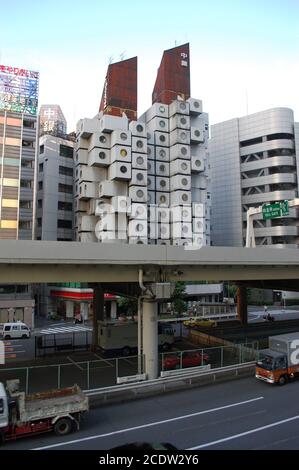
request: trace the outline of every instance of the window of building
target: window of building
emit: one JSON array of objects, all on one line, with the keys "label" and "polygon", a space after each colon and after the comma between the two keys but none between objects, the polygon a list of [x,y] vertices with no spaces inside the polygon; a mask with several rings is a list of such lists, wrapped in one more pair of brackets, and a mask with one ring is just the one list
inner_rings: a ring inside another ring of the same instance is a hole
[{"label": "window of building", "polygon": [[[7,137],[5,139],[5,145],[10,146],[20,147],[21,141],[21,140],[17,138]],[[1,144],[1,140],[0,142]]]},{"label": "window of building", "polygon": [[19,185],[19,181],[18,179],[8,178],[3,178],[2,182],[3,186],[14,187],[18,187]]},{"label": "window of building", "polygon": [[70,220],[66,220],[58,219],[57,223],[57,227],[59,228],[72,229],[72,221]]},{"label": "window of building", "polygon": [[31,223],[32,222],[27,220],[25,221],[19,221],[19,229],[22,230],[31,230],[32,226]]},{"label": "window of building", "polygon": [[42,154],[44,153],[44,145],[40,145],[39,149],[39,153]]},{"label": "window of building", "polygon": [[57,238],[57,241],[74,241],[70,238]]},{"label": "window of building", "polygon": [[73,176],[73,169],[68,167],[63,166],[59,166],[59,174],[69,176]]},{"label": "window of building", "polygon": [[25,119],[23,121],[23,125],[24,127],[33,129],[35,128],[34,123],[34,121],[33,120]]},{"label": "window of building", "polygon": [[267,135],[267,141],[282,139],[294,139],[294,136],[292,134],[286,133],[277,133],[273,134]]},{"label": "window of building", "polygon": [[23,209],[32,209],[32,201],[28,200],[20,200],[19,207]]},{"label": "window of building", "polygon": [[59,184],[58,191],[64,193],[71,193],[72,195],[73,191],[73,187],[72,185],[68,185],[60,183]]},{"label": "window of building", "polygon": [[3,218],[0,222],[0,225],[1,229],[16,229],[17,227],[17,221],[15,220],[3,220]]},{"label": "window of building", "polygon": [[25,188],[30,189],[32,188],[32,182],[31,180],[27,180],[21,179],[20,184],[21,188]]},{"label": "window of building", "polygon": [[39,199],[38,202],[38,208],[42,208],[43,204],[43,203],[42,199]]},{"label": "window of building", "polygon": [[41,190],[43,189],[43,181],[39,181],[38,184],[38,189]]},{"label": "window of building", "polygon": [[34,162],[32,160],[28,160],[22,159],[21,162],[21,166],[25,168],[33,168],[34,166]]},{"label": "window of building", "polygon": [[11,166],[15,166],[19,167],[20,163],[20,160],[15,158],[4,158],[4,164],[7,165]]},{"label": "window of building", "polygon": [[17,208],[18,206],[18,200],[16,199],[2,199],[2,207],[11,208]]},{"label": "window of building", "polygon": [[39,166],[39,171],[40,173],[43,172],[43,163],[40,163]]},{"label": "window of building", "polygon": [[71,202],[59,201],[58,202],[58,210],[68,211],[72,211],[73,208],[73,204]]},{"label": "window of building", "polygon": [[73,158],[73,149],[72,147],[61,144],[60,146],[60,150],[59,152],[60,156],[68,158]]},{"label": "window of building", "polygon": [[38,218],[37,221],[37,226],[40,227],[42,226],[42,218]]},{"label": "window of building", "polygon": [[262,142],[262,137],[259,137],[255,138],[240,142],[240,147],[244,147],[257,144]]},{"label": "window of building", "polygon": [[22,141],[22,145],[23,147],[27,147],[34,148],[34,142],[33,140],[29,140],[23,139]]},{"label": "window of building", "polygon": [[21,119],[8,117],[7,120],[7,125],[10,126],[21,127]]}]

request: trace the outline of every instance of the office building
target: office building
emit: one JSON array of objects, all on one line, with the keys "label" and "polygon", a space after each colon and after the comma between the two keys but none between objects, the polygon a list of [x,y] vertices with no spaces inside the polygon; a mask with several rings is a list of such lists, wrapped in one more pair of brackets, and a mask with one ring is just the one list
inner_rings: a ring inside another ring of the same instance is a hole
[{"label": "office building", "polygon": [[57,136],[62,138],[66,136],[67,132],[67,123],[63,113],[59,105],[47,104],[49,105],[42,105],[39,112],[39,135],[41,136],[45,134]]},{"label": "office building", "polygon": [[[246,212],[251,207],[258,207],[266,203],[272,203],[285,200],[291,200],[298,197],[299,127],[294,122],[293,110],[285,108],[276,108],[233,119],[211,126],[211,137],[209,145],[211,176],[212,209],[211,222],[212,244],[220,246],[244,246],[246,238]],[[254,232],[257,245],[271,245],[277,247],[299,247],[299,235],[298,208],[290,208],[288,216],[264,220],[262,214],[256,215],[254,219]]]}]

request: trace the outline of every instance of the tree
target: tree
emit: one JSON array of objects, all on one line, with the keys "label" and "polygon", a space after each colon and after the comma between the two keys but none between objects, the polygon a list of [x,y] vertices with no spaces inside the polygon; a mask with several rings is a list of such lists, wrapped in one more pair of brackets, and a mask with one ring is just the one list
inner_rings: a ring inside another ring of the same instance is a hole
[{"label": "tree", "polygon": [[171,300],[173,311],[179,316],[184,312],[187,310],[187,304],[185,300],[184,299],[186,295],[186,283],[181,281],[177,281],[179,282],[176,282],[174,290],[170,300]]},{"label": "tree", "polygon": [[133,316],[131,315],[136,315],[138,310],[138,305],[137,300],[136,298],[120,297],[117,299],[117,303],[119,308],[120,313],[124,313],[126,315]]}]

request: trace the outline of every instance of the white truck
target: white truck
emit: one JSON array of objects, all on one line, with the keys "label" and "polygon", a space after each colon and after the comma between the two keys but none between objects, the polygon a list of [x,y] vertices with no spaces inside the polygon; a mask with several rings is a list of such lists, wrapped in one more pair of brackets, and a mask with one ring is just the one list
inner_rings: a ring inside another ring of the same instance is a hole
[{"label": "white truck", "polygon": [[6,388],[0,382],[0,442],[3,442],[31,435],[53,431],[58,435],[63,436],[73,431],[79,430],[81,415],[89,409],[88,398],[77,385],[62,389],[28,395],[19,391],[19,380],[10,380],[6,382]]}]

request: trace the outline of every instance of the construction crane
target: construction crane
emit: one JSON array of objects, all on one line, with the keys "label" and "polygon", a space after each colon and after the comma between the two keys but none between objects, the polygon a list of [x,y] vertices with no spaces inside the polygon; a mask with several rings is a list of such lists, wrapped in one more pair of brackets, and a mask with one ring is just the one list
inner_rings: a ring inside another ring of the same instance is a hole
[{"label": "construction crane", "polygon": [[[253,222],[253,216],[257,214],[262,214],[263,212],[263,207],[266,205],[263,205],[256,208],[251,207],[247,211],[247,219],[246,240],[246,247],[253,248],[251,247],[256,247],[254,231]],[[280,201],[282,204],[282,202],[287,203],[288,208],[299,206],[299,198],[295,198],[295,199],[288,201]],[[277,215],[279,216],[275,216],[275,218],[283,216],[281,215]]]}]

